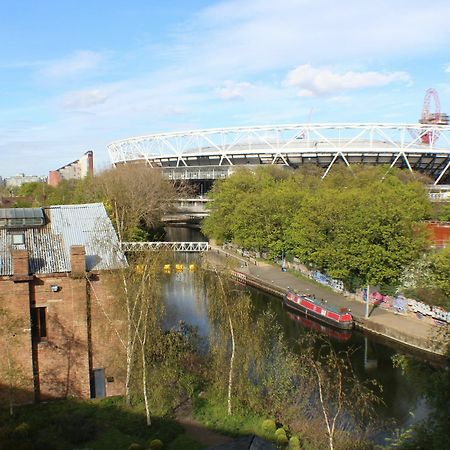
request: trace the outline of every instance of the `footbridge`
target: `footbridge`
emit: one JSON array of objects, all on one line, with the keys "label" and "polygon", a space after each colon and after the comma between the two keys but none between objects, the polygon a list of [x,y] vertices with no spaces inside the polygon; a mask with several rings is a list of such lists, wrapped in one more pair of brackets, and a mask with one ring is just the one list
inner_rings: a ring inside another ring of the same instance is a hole
[{"label": "footbridge", "polygon": [[160,251],[183,252],[194,253],[205,252],[209,250],[209,242],[120,242],[121,250],[125,252],[148,251]]},{"label": "footbridge", "polygon": [[373,124],[302,124],[223,128],[153,134],[116,141],[108,145],[108,151],[113,165],[141,162],[161,168],[165,176],[174,180],[214,180],[227,177],[240,166],[251,167],[262,165],[275,164],[297,168],[303,165],[313,164],[323,168],[322,178],[326,176],[335,164],[384,164],[388,168],[397,167],[424,173],[431,177],[433,185],[450,184],[450,126],[433,124]]}]

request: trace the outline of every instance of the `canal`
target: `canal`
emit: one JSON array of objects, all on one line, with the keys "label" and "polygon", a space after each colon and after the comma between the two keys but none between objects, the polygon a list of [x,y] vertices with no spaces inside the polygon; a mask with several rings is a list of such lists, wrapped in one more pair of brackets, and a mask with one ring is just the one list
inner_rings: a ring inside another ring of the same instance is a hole
[{"label": "canal", "polygon": [[[251,295],[255,316],[270,308],[289,341],[294,343],[305,333],[312,330],[328,337],[336,350],[353,349],[352,362],[354,370],[360,380],[375,379],[382,387],[383,404],[376,407],[379,421],[387,424],[387,428],[398,427],[405,427],[416,421],[420,421],[433,413],[430,403],[427,401],[426,380],[420,380],[424,375],[440,371],[448,376],[448,369],[444,367],[431,366],[427,361],[416,355],[405,355],[403,350],[393,344],[384,342],[378,338],[355,331],[343,333],[310,321],[285,309],[280,299],[252,288],[244,287]],[[189,271],[189,265],[197,265],[200,257],[197,255],[177,254],[176,262],[183,265],[183,270],[173,271],[165,277],[163,291],[167,312],[166,320],[167,326],[176,325],[180,319],[197,327],[200,335],[207,337],[209,326],[207,311],[207,296],[194,287],[194,273]],[[206,240],[197,229],[177,228],[169,227],[167,231],[167,241],[201,241]],[[397,355],[404,355],[415,362],[406,376],[400,368],[394,366],[393,358]],[[381,428],[379,434],[373,437],[378,443],[391,433]]]}]

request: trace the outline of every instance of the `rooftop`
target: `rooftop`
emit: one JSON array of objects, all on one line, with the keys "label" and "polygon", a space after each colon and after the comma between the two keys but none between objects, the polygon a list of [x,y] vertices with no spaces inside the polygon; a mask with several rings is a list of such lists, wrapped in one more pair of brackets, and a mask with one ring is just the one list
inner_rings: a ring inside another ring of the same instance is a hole
[{"label": "rooftop", "polygon": [[[126,258],[120,249],[117,235],[102,203],[93,204],[65,205],[35,208],[13,209],[0,209],[0,219],[31,215],[31,210],[36,210],[32,213],[39,216],[39,211],[45,218],[45,225],[39,227],[23,224],[19,227],[9,228],[0,228],[0,276],[8,276],[13,274],[11,251],[16,249],[20,250],[27,249],[29,254],[29,265],[30,273],[42,274],[49,273],[62,273],[71,271],[70,256],[70,246],[75,245],[84,245],[86,250],[86,271],[118,269],[126,263]],[[17,239],[17,235],[23,235],[22,239]]]}]

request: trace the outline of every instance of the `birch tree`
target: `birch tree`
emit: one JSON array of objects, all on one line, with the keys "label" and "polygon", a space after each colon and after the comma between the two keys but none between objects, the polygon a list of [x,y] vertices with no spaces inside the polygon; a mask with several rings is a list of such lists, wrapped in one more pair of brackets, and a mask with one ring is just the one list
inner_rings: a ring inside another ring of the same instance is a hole
[{"label": "birch tree", "polygon": [[323,417],[329,448],[333,450],[336,446],[336,435],[343,421],[351,422],[355,435],[358,428],[362,431],[372,419],[374,413],[373,406],[381,400],[374,389],[381,389],[378,383],[372,380],[361,382],[353,371],[352,364],[350,360],[350,351],[338,352],[324,339],[319,340],[323,343],[316,354],[311,341],[311,336],[307,336],[305,341],[307,350],[303,355],[303,362],[309,369],[312,392],[316,391],[319,414]]},{"label": "birch tree", "polygon": [[[210,350],[213,361],[212,377],[219,390],[225,389],[228,415],[233,414],[234,404],[233,400],[236,396],[236,376],[249,377],[245,365],[246,359],[244,354],[245,342],[249,339],[248,332],[251,319],[251,305],[249,297],[242,291],[237,290],[231,282],[229,273],[215,268],[211,271],[201,271],[201,278],[207,291],[208,299],[208,314],[211,320],[210,341]],[[226,372],[226,378],[222,374]]]}]

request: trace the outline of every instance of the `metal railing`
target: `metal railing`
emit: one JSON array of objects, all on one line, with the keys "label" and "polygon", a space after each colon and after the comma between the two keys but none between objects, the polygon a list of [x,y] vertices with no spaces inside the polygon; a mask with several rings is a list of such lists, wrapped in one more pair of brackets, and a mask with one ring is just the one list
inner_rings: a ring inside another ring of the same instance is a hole
[{"label": "metal railing", "polygon": [[126,252],[137,251],[163,251],[184,252],[195,253],[204,252],[209,250],[209,242],[122,242],[120,243],[122,251]]}]

